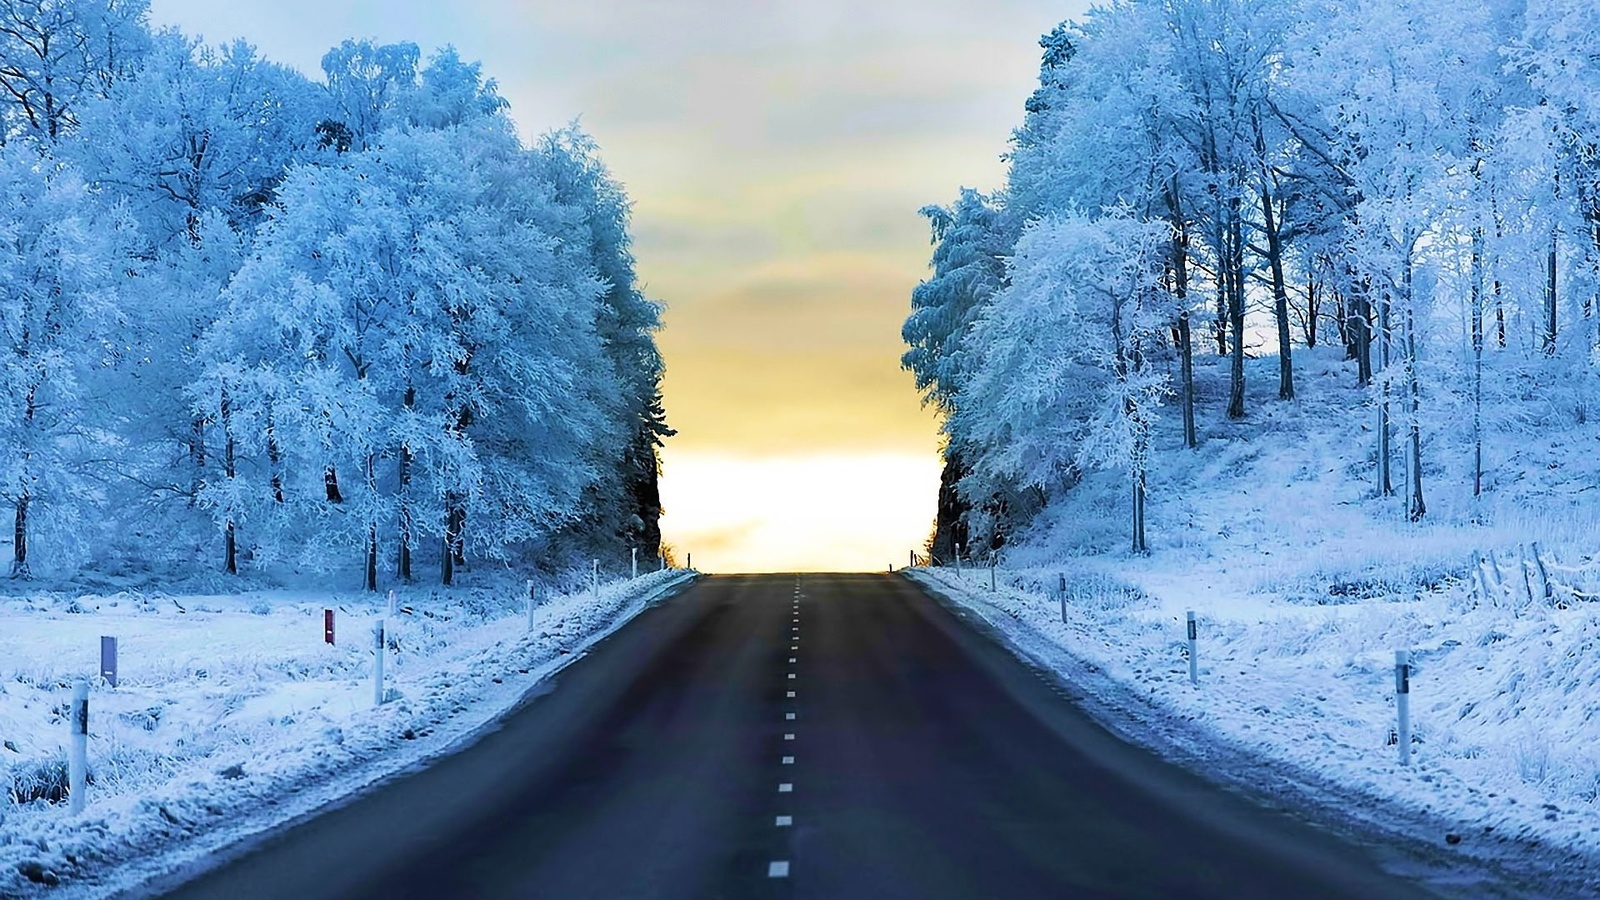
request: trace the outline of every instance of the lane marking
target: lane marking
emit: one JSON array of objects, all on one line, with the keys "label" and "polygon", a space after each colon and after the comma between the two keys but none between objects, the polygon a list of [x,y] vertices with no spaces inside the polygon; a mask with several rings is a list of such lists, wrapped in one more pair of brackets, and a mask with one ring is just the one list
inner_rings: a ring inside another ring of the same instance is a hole
[{"label": "lane marking", "polygon": [[784,740],[789,741],[795,740],[795,733],[784,733]]},{"label": "lane marking", "polygon": [[796,692],[794,691],[787,691],[787,698],[796,698]]},{"label": "lane marking", "polygon": [[786,720],[792,721],[796,719],[796,715],[793,711],[785,714]]},{"label": "lane marking", "polygon": [[793,765],[794,763],[795,757],[791,756],[786,756],[782,758],[782,764],[787,765]]},{"label": "lane marking", "polygon": [[796,678],[796,673],[792,672],[788,674],[788,678],[792,680]]},{"label": "lane marking", "polygon": [[775,827],[788,827],[792,826],[793,822],[792,816],[784,815],[776,816]]},{"label": "lane marking", "polygon": [[774,861],[769,863],[768,878],[787,878],[789,874],[789,861]]},{"label": "lane marking", "polygon": [[793,783],[780,783],[778,790],[781,793],[793,793]]},{"label": "lane marking", "polygon": [[792,664],[797,662],[797,660],[795,657],[791,657],[788,661]]}]

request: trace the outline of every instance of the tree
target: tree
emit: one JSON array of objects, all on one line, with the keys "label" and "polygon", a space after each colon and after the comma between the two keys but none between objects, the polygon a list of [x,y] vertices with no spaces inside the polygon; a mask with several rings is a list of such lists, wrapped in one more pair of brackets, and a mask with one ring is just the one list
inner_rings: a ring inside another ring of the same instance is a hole
[{"label": "tree", "polygon": [[40,511],[55,505],[62,524],[73,521],[73,506],[85,502],[83,483],[70,467],[80,444],[90,439],[78,393],[81,375],[99,361],[115,292],[126,277],[126,223],[115,209],[102,209],[78,175],[30,145],[15,144],[0,151],[0,286],[0,333],[5,340],[0,367],[0,495],[14,507],[12,577],[31,575],[31,540]]},{"label": "tree", "polygon": [[[910,347],[901,358],[902,367],[912,372],[925,404],[931,404],[946,418],[948,439],[943,448],[943,481],[953,485],[965,476],[967,467],[963,460],[964,437],[950,425],[958,400],[969,379],[973,355],[964,345],[971,327],[1005,279],[1005,236],[998,211],[987,197],[973,190],[963,188],[956,202],[947,207],[928,205],[920,211],[931,223],[934,247],[932,277],[918,284],[911,297],[912,312],[902,327],[902,337]],[[965,520],[968,509],[959,491],[942,492],[930,551],[938,559],[953,559],[957,545],[971,546]]]},{"label": "tree", "polygon": [[1096,218],[1080,215],[1050,217],[1026,227],[1009,265],[1009,284],[995,296],[973,328],[970,344],[977,359],[972,381],[956,417],[987,451],[975,465],[978,490],[986,478],[1009,478],[1054,494],[1075,480],[1078,472],[1095,467],[1122,468],[1130,479],[1130,542],[1135,553],[1147,550],[1145,511],[1150,435],[1166,384],[1166,375],[1148,364],[1145,353],[1166,324],[1161,282],[1172,236],[1165,222],[1139,221],[1123,206]]},{"label": "tree", "polygon": [[113,85],[136,66],[148,42],[146,20],[149,0],[0,0],[0,144],[23,135],[37,142],[53,143],[76,126],[81,105],[92,97],[108,95]]}]

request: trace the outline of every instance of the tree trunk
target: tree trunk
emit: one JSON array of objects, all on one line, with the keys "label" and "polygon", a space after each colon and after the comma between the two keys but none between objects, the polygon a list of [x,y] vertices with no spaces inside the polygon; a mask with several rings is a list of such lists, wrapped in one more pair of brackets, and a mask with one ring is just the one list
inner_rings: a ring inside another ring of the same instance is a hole
[{"label": "tree trunk", "polygon": [[[401,443],[398,466],[398,520],[399,544],[397,565],[398,577],[405,583],[412,582],[411,551],[413,525],[409,494],[413,461],[413,453],[408,442]],[[404,397],[404,406],[408,411],[415,405],[415,387],[408,384]]]},{"label": "tree trunk", "polygon": [[1216,343],[1218,356],[1228,356],[1227,334],[1228,318],[1228,293],[1225,278],[1219,267],[1219,276],[1217,280],[1216,313],[1214,321],[1214,336]]},{"label": "tree trunk", "polygon": [[1406,325],[1406,369],[1410,406],[1408,427],[1409,441],[1409,491],[1408,514],[1411,521],[1420,521],[1426,514],[1422,483],[1420,435],[1420,381],[1417,366],[1417,352],[1413,262],[1412,240],[1407,247],[1403,274]]},{"label": "tree trunk", "polygon": [[464,553],[462,543],[462,532],[465,520],[464,502],[459,493],[447,492],[445,499],[445,525],[441,557],[441,582],[447,586],[452,584],[456,568],[464,563]]},{"label": "tree trunk", "polygon": [[375,525],[370,525],[365,557],[365,568],[364,577],[365,589],[370,592],[377,592],[378,588],[377,574],[378,564],[378,542],[377,529]]},{"label": "tree trunk", "polygon": [[[221,389],[219,406],[220,420],[224,435],[224,475],[230,486],[236,475],[236,450],[231,420],[231,397],[224,383]],[[235,524],[230,507],[228,520],[225,528],[224,571],[228,574],[237,575],[237,541]],[[231,507],[233,493],[230,489],[229,494]]]},{"label": "tree trunk", "polygon": [[965,521],[969,506],[961,495],[958,488],[959,483],[968,473],[963,464],[961,454],[948,445],[945,449],[938,496],[934,534],[929,549],[935,565],[948,565],[953,563],[956,546],[970,544]]},{"label": "tree trunk", "polygon": [[1546,271],[1547,278],[1545,294],[1546,318],[1543,340],[1544,351],[1547,356],[1555,355],[1557,344],[1557,311],[1558,305],[1557,282],[1558,273],[1557,240],[1556,232],[1552,232],[1547,258]]},{"label": "tree trunk", "polygon": [[29,492],[25,491],[18,498],[15,505],[14,532],[14,559],[11,570],[12,577],[23,579],[32,577],[28,562],[28,514],[31,498]]},{"label": "tree trunk", "polygon": [[1482,420],[1482,387],[1484,336],[1484,232],[1479,226],[1472,233],[1470,298],[1471,302],[1471,342],[1474,358],[1472,394],[1473,398],[1473,418],[1472,425],[1474,456],[1474,478],[1473,497],[1481,497],[1483,474]]},{"label": "tree trunk", "polygon": [[1495,310],[1497,337],[1497,344],[1500,350],[1507,348],[1507,325],[1503,299],[1502,284],[1499,275],[1498,253],[1504,236],[1504,224],[1498,212],[1497,194],[1491,186],[1490,196],[1491,204],[1491,216],[1494,221],[1496,243],[1494,248],[1496,256],[1492,258],[1491,268],[1494,276],[1492,290],[1495,301]]},{"label": "tree trunk", "polygon": [[191,418],[191,432],[188,446],[191,465],[191,490],[188,504],[193,507],[198,501],[200,490],[204,480],[204,470],[207,462],[204,441],[204,431],[205,421],[203,417],[195,416]]},{"label": "tree trunk", "polygon": [[1391,381],[1388,377],[1391,353],[1391,331],[1390,327],[1391,305],[1390,295],[1385,291],[1379,309],[1379,333],[1380,357],[1383,376],[1379,406],[1379,426],[1378,430],[1379,452],[1378,466],[1380,496],[1390,496],[1394,494],[1391,473],[1391,426],[1390,407]]},{"label": "tree trunk", "polygon": [[329,464],[325,469],[324,477],[327,501],[334,503],[343,503],[344,499],[340,490],[335,466]]},{"label": "tree trunk", "polygon": [[1364,387],[1372,385],[1374,374],[1372,359],[1372,333],[1373,313],[1371,301],[1370,284],[1364,279],[1352,282],[1352,295],[1350,299],[1351,312],[1350,323],[1354,336],[1358,374],[1358,386]]},{"label": "tree trunk", "polygon": [[1132,476],[1132,549],[1135,554],[1142,554],[1148,552],[1145,523],[1145,473],[1142,465],[1136,465]]},{"label": "tree trunk", "polygon": [[1271,276],[1278,341],[1280,378],[1279,400],[1291,400],[1295,397],[1293,378],[1291,325],[1289,320],[1288,299],[1282,257],[1281,236],[1277,233],[1272,200],[1267,193],[1262,191],[1262,204],[1266,233],[1269,268]]},{"label": "tree trunk", "polygon": [[1185,447],[1195,449],[1198,445],[1195,412],[1195,397],[1192,340],[1188,310],[1184,309],[1179,316],[1179,327],[1181,359],[1182,401],[1182,415]]},{"label": "tree trunk", "polygon": [[1270,273],[1278,340],[1280,380],[1279,400],[1294,400],[1291,328],[1282,254],[1281,217],[1274,204],[1273,193],[1277,181],[1270,163],[1265,137],[1259,116],[1254,116],[1253,120],[1256,154],[1261,167],[1259,194],[1263,228],[1266,240],[1266,253]]},{"label": "tree trunk", "polygon": [[1227,267],[1229,271],[1227,275],[1230,333],[1232,339],[1230,377],[1230,400],[1226,416],[1233,420],[1243,419],[1245,415],[1244,329],[1245,325],[1245,299],[1243,261],[1243,236],[1238,197],[1230,201],[1229,243]]},{"label": "tree trunk", "polygon": [[269,405],[266,417],[265,427],[266,437],[266,447],[271,469],[270,481],[275,503],[281,504],[285,502],[283,486],[281,449],[277,441],[274,415]]},{"label": "tree trunk", "polygon": [[[378,590],[377,574],[378,542],[376,521],[369,521],[369,532],[365,557],[365,588],[372,593]],[[375,455],[369,452],[365,461],[365,477],[368,496],[375,498],[377,494],[375,463]]]},{"label": "tree trunk", "polygon": [[1195,400],[1193,362],[1193,343],[1187,294],[1189,281],[1187,268],[1189,240],[1185,223],[1179,207],[1177,179],[1175,175],[1168,191],[1167,199],[1173,233],[1171,256],[1174,296],[1179,309],[1177,324],[1177,341],[1181,363],[1182,415],[1185,447],[1193,449],[1198,446],[1195,421]]},{"label": "tree trunk", "polygon": [[1318,292],[1319,287],[1314,276],[1309,276],[1307,282],[1307,317],[1304,332],[1305,341],[1308,349],[1315,349],[1318,338],[1318,321],[1320,312],[1321,298]]}]

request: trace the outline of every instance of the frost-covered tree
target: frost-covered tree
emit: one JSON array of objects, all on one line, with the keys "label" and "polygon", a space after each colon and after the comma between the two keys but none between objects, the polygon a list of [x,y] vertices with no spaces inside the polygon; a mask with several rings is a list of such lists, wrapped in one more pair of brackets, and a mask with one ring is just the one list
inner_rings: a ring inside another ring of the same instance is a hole
[{"label": "frost-covered tree", "polygon": [[94,97],[108,95],[115,82],[133,71],[148,43],[147,0],[0,0],[0,143],[20,136],[52,144],[76,126],[81,105]]},{"label": "frost-covered tree", "polygon": [[13,577],[30,575],[31,540],[42,511],[53,511],[60,530],[91,508],[82,471],[73,471],[73,462],[92,438],[79,389],[83,375],[101,362],[111,341],[108,335],[117,291],[127,280],[126,226],[117,210],[103,207],[77,174],[34,147],[19,143],[0,150],[0,336],[0,484],[0,494],[13,510]]},{"label": "frost-covered tree", "polygon": [[584,254],[604,287],[595,325],[611,366],[617,393],[612,397],[596,397],[596,403],[609,404],[625,435],[621,457],[599,462],[603,476],[595,489],[584,532],[613,533],[623,545],[637,549],[648,559],[660,550],[659,446],[673,432],[666,424],[660,389],[665,367],[652,337],[661,325],[661,306],[644,295],[637,281],[629,231],[631,206],[621,186],[601,162],[594,140],[573,125],[546,135],[534,149],[532,161],[540,179],[553,186],[553,200],[571,212],[572,248]]},{"label": "frost-covered tree", "polygon": [[994,297],[972,329],[971,343],[978,358],[972,380],[955,417],[983,451],[966,486],[969,495],[994,479],[1010,479],[1054,495],[1072,484],[1083,470],[1099,467],[1122,469],[1130,477],[1130,544],[1137,553],[1147,549],[1144,511],[1150,434],[1166,383],[1165,373],[1148,364],[1147,354],[1166,323],[1162,279],[1171,237],[1166,222],[1140,221],[1124,206],[1099,217],[1072,215],[1042,219],[1025,228],[1009,264],[1009,284]]},{"label": "frost-covered tree", "polygon": [[[964,346],[971,328],[985,306],[1004,283],[1009,240],[998,210],[980,193],[964,188],[956,202],[947,207],[930,205],[920,211],[930,222],[935,249],[932,261],[933,275],[919,284],[912,294],[912,311],[902,328],[902,336],[910,348],[902,355],[901,366],[911,371],[926,402],[937,408],[947,421],[942,482],[953,485],[967,473],[962,446],[966,440],[952,418],[956,403],[969,378],[972,361]],[[957,490],[942,490],[930,550],[936,559],[953,559],[957,545],[971,547],[966,524],[968,509]]]}]

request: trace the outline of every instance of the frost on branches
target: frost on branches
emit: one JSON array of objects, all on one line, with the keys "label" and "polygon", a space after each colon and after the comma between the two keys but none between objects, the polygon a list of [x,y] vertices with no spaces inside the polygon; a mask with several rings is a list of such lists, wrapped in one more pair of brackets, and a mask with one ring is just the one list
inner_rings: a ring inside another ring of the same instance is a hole
[{"label": "frost on branches", "polygon": [[657,447],[669,435],[660,404],[659,305],[640,293],[633,273],[627,199],[588,137],[570,126],[524,147],[493,81],[448,47],[425,59],[416,45],[346,41],[324,56],[322,82],[263,59],[246,43],[210,48],[171,30],[151,34],[145,4],[128,0],[0,0],[0,131],[0,320],[5,338],[0,497],[14,517],[12,575],[69,571],[87,564],[128,571],[178,570],[357,572],[366,587],[433,574],[447,584],[475,561],[535,560],[554,569],[593,553],[658,552]]}]

